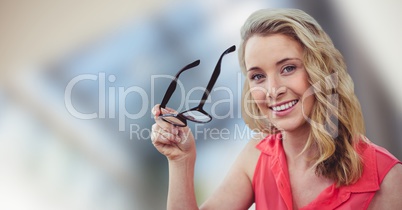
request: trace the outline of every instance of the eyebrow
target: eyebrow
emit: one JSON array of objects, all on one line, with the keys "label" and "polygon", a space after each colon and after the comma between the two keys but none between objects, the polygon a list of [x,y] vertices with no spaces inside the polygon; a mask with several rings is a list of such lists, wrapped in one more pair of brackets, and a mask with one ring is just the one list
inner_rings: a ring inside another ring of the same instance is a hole
[{"label": "eyebrow", "polygon": [[276,63],[277,66],[282,64],[290,60],[297,60],[302,61],[298,58],[285,58],[277,62]]},{"label": "eyebrow", "polygon": [[[301,59],[297,58],[286,58],[282,59],[276,62],[276,66],[280,65],[290,60],[296,60],[301,61]],[[253,67],[252,67],[247,70],[248,71],[256,70],[260,70],[261,68],[257,66]]]},{"label": "eyebrow", "polygon": [[248,69],[247,68],[247,72],[255,70],[259,70],[262,68],[260,68],[256,66],[257,67],[252,67]]}]

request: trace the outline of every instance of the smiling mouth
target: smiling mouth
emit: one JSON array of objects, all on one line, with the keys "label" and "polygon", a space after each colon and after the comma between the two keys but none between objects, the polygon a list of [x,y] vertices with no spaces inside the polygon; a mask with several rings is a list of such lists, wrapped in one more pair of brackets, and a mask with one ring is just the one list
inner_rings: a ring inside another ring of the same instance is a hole
[{"label": "smiling mouth", "polygon": [[269,107],[272,110],[278,112],[284,111],[291,108],[296,105],[299,100],[294,100],[283,104]]}]

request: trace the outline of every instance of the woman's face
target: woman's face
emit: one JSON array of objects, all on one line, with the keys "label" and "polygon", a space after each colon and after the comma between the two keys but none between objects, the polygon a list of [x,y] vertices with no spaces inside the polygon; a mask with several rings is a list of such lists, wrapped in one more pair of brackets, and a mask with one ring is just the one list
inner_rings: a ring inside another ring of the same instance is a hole
[{"label": "woman's face", "polygon": [[262,114],[266,116],[278,129],[288,132],[306,131],[310,128],[304,116],[310,116],[311,111],[315,100],[313,96],[303,98],[304,95],[313,95],[308,93],[311,89],[308,80],[308,75],[303,64],[303,48],[298,42],[287,36],[280,34],[276,34],[262,37],[255,35],[248,39],[245,48],[245,63],[247,72],[247,76],[250,86],[250,93]]}]

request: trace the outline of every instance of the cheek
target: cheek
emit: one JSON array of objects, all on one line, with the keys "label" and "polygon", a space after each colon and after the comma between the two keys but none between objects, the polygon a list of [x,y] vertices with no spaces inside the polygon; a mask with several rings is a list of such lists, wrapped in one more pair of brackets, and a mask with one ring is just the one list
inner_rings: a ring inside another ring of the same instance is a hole
[{"label": "cheek", "polygon": [[303,103],[302,101],[303,107],[303,113],[308,116],[310,116],[311,113],[315,102],[315,98],[314,95],[310,95],[310,96],[303,98]]},{"label": "cheek", "polygon": [[255,103],[259,105],[265,103],[266,103],[266,95],[267,91],[265,89],[259,88],[255,88],[255,87],[250,89],[251,95]]},{"label": "cheek", "polygon": [[316,99],[315,100],[315,95],[313,85],[312,87],[308,81],[308,79],[307,75],[304,71],[304,73],[300,79],[298,81],[294,81],[294,89],[297,90],[301,90],[296,94],[299,94],[301,96],[302,102],[302,110],[305,115],[310,116],[311,113]]}]

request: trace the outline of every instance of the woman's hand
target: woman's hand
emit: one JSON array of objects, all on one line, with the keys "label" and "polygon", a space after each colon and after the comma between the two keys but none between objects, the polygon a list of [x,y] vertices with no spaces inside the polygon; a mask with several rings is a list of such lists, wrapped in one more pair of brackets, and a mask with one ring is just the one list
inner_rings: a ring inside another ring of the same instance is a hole
[{"label": "woman's hand", "polygon": [[[151,137],[153,144],[157,150],[168,158],[169,160],[174,161],[182,160],[188,158],[194,158],[196,153],[195,144],[193,135],[191,131],[188,127],[178,127],[166,122],[159,118],[162,113],[160,112],[159,105],[155,105],[151,112],[154,114],[155,122],[152,127],[152,132]],[[176,111],[170,108],[162,109],[163,114],[168,113],[175,113]]]}]

